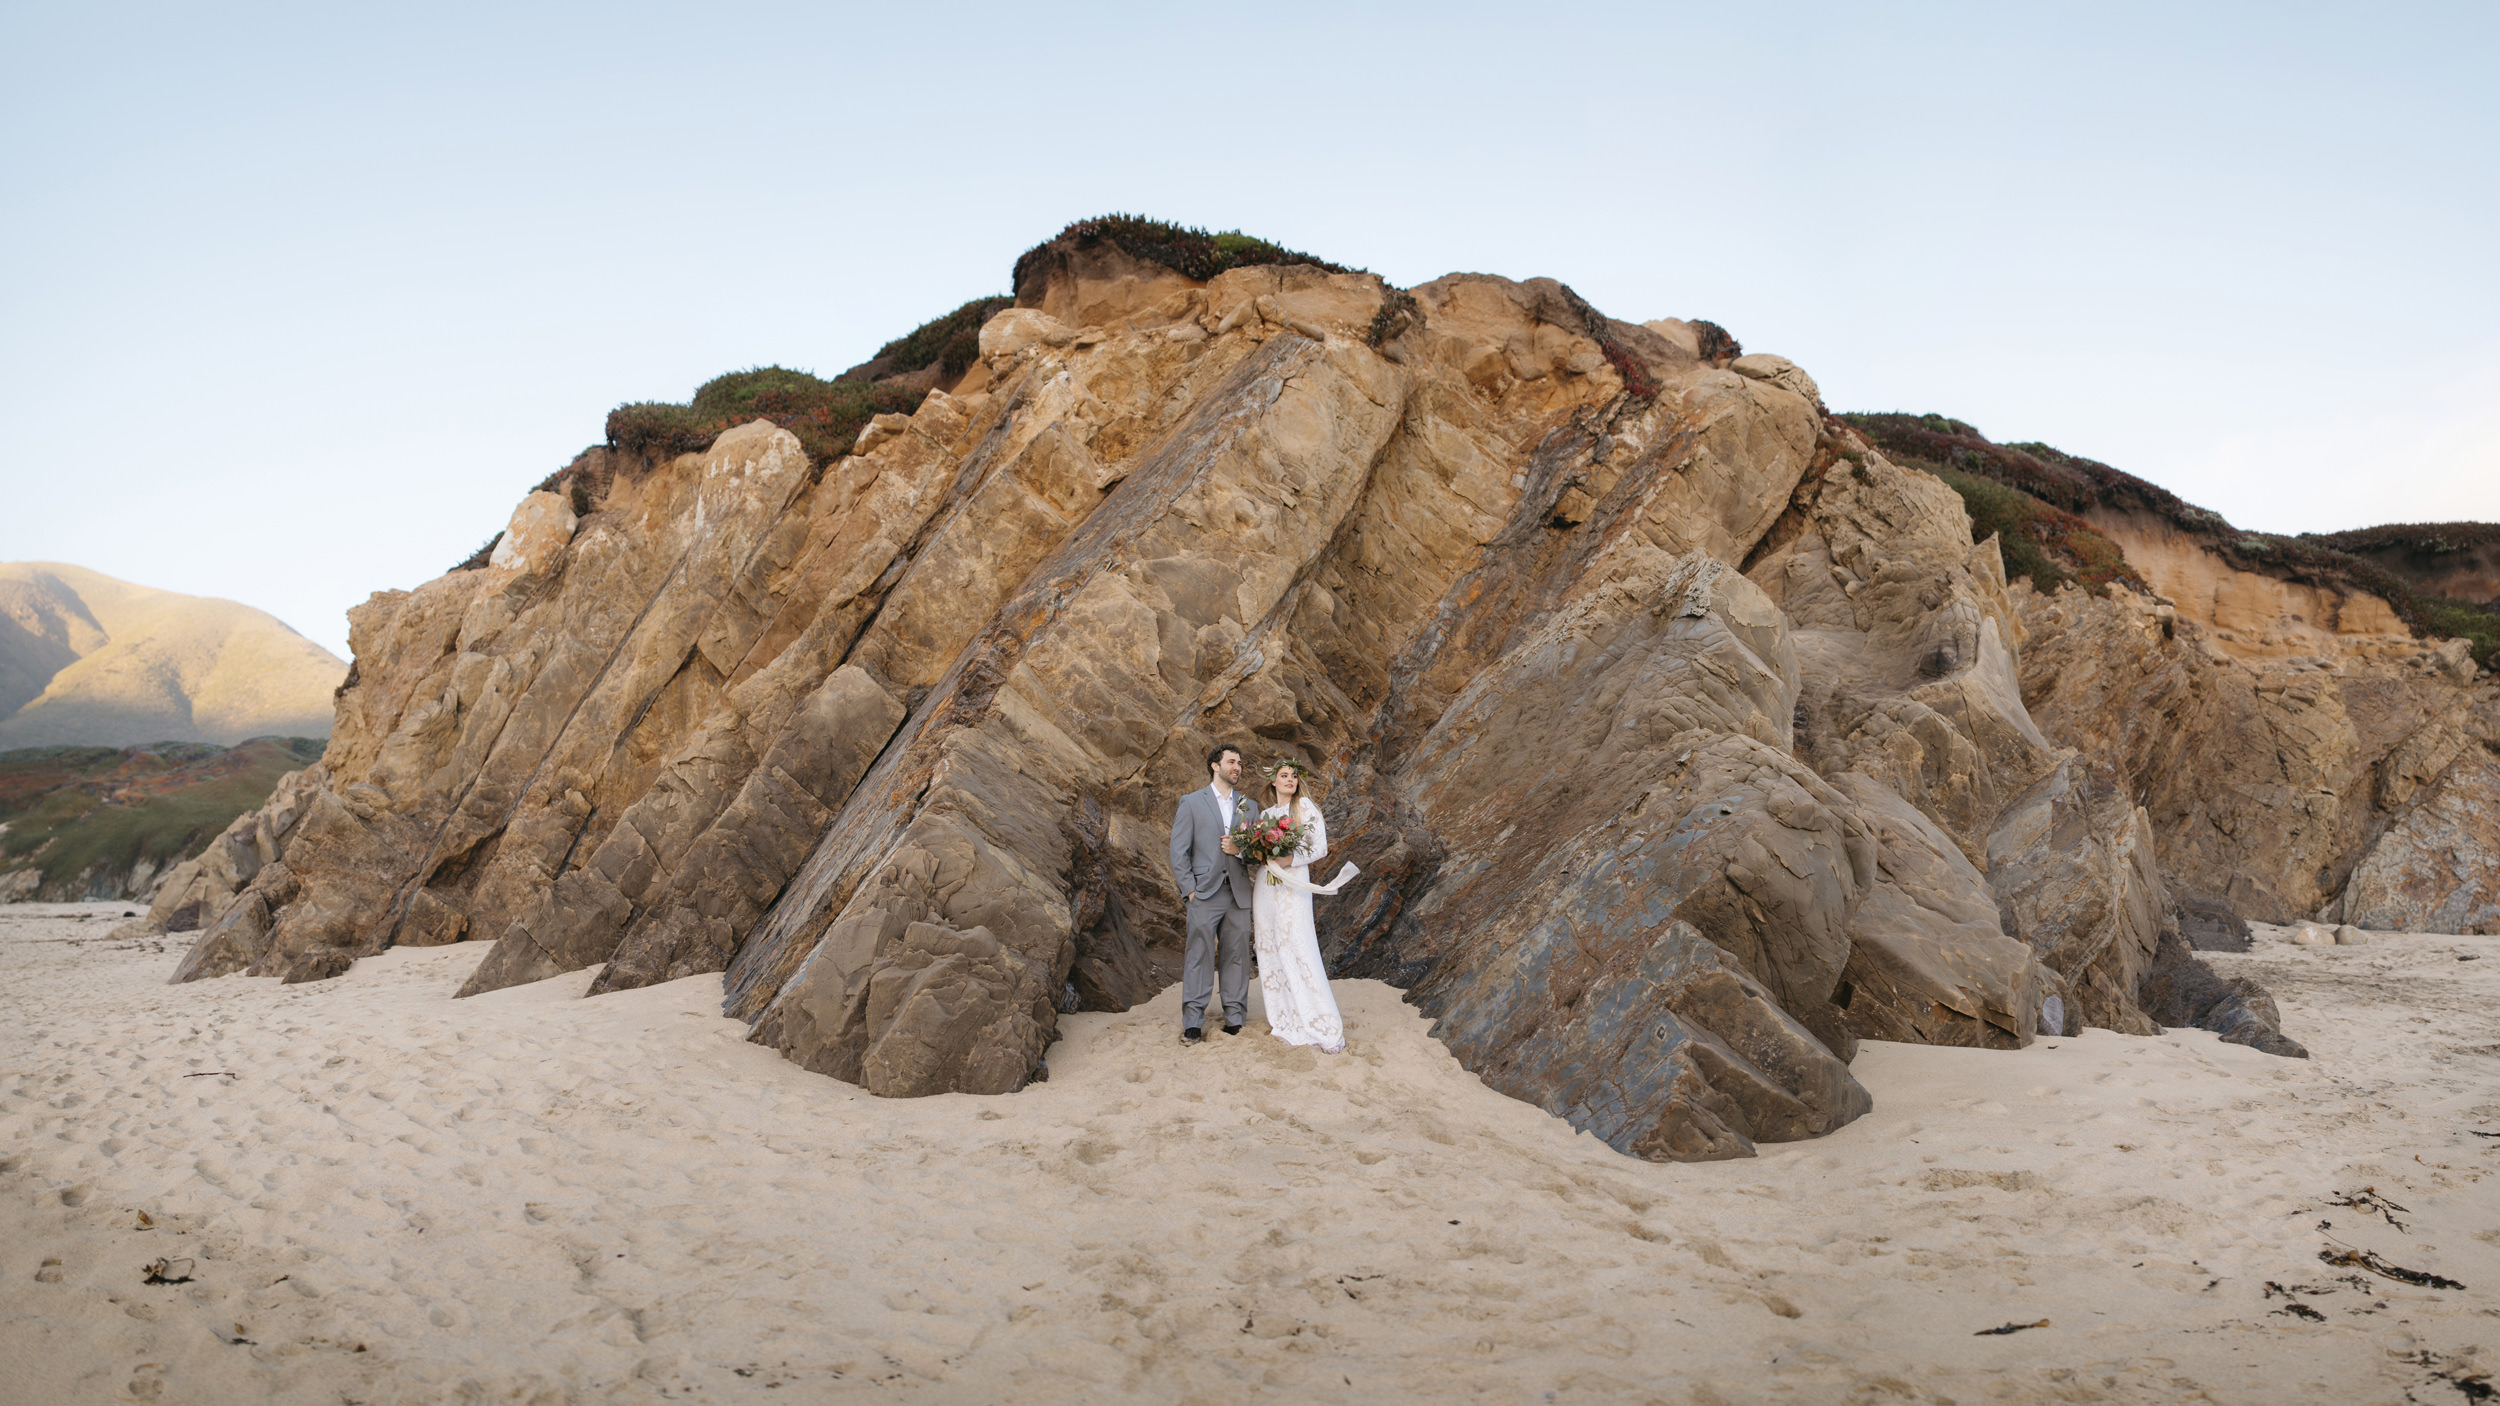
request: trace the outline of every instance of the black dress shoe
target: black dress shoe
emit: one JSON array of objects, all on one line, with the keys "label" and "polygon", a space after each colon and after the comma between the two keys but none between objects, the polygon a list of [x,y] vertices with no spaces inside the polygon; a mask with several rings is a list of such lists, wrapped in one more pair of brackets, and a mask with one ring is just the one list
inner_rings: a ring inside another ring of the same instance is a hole
[{"label": "black dress shoe", "polygon": [[1241,1024],[1227,1024],[1222,1027],[1225,1033],[1229,1036],[1239,1035],[1245,1027]]},{"label": "black dress shoe", "polygon": [[1184,1043],[1196,1043],[1202,1041],[1204,1037],[1202,1027],[1191,1026],[1183,1029],[1181,1036]]}]

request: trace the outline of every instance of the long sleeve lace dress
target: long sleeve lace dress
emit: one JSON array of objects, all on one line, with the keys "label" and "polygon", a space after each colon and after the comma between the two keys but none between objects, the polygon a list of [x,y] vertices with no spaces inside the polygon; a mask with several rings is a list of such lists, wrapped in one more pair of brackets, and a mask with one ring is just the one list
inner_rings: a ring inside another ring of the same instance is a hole
[{"label": "long sleeve lace dress", "polygon": [[[1254,880],[1253,910],[1254,932],[1262,995],[1273,1035],[1290,1043],[1319,1046],[1324,1052],[1337,1053],[1344,1049],[1343,1022],[1322,962],[1315,928],[1312,894],[1303,888],[1269,883],[1263,871]],[[1307,886],[1312,865],[1327,854],[1326,825],[1317,805],[1299,801],[1302,821],[1310,827],[1310,842],[1296,856],[1298,863],[1276,868]],[[1281,815],[1282,807],[1270,807],[1263,815]]]}]

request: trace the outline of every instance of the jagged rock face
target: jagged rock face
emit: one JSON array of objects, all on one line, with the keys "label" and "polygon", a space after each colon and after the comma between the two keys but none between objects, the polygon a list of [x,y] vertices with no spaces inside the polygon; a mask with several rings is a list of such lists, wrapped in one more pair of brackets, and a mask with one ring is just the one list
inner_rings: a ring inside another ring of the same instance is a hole
[{"label": "jagged rock face", "polygon": [[2063,981],[2068,1034],[2087,1024],[2131,1034],[2158,1034],[2161,1028],[2136,1003],[2136,989],[2153,960],[2170,904],[2159,874],[2149,819],[2140,807],[2130,805],[2114,780],[2070,757],[2003,810],[1988,840],[1989,880],[2009,931],[2029,944]]},{"label": "jagged rock face", "polygon": [[2342,901],[2343,921],[2365,929],[2467,933],[2500,933],[2500,762],[2487,744],[2463,752],[2371,848],[2355,870]]},{"label": "jagged rock face", "polygon": [[1863,773],[1846,773],[1834,783],[1854,801],[1875,845],[1876,866],[1869,891],[1850,919],[1850,957],[1834,997],[1850,1038],[2018,1049],[2038,1027],[2044,997],[2058,992],[2031,950],[2008,936],[1986,879],[1934,821]]},{"label": "jagged rock face", "polygon": [[[601,462],[523,503],[490,563],[363,606],[336,735],[282,839],[185,963],[185,978],[238,970],[314,980],[391,943],[491,939],[466,992],[601,965],[593,993],[721,971],[726,1008],[793,1061],[886,1095],[1011,1091],[1031,1077],[1066,1008],[1121,1008],[1158,990],[1183,914],[1164,859],[1167,821],[1216,740],[1311,767],[1340,853],[1366,871],[1320,913],[1336,970],[1398,980],[1485,1079],[1643,1157],[1715,1158],[1835,1128],[1868,1106],[1845,1064],[1859,1037],[2020,1046],[2037,1030],[2043,994],[2072,988],[2064,931],[2007,935],[1984,873],[2007,807],[2061,767],[2017,689],[2023,619],[1990,545],[1972,548],[1957,496],[1829,428],[1805,372],[1774,356],[1701,361],[1701,341],[1603,318],[1558,283],[1457,275],[1411,290],[1417,309],[1373,346],[1378,280],[1299,266],[1238,269],[1201,285],[1094,246],[1055,253],[981,333],[982,361],[910,416],[878,416],[850,457],[811,467],[793,437],[759,421],[670,463]],[[2104,827],[2047,830],[2020,855],[2072,888],[2103,871],[2105,909],[2134,903]]]},{"label": "jagged rock face", "polygon": [[[2411,645],[2404,655],[2357,654],[2242,660],[2213,645],[2204,626],[2116,587],[2103,599],[2069,589],[2049,598],[2018,590],[2029,637],[2021,658],[2022,697],[2045,733],[2115,771],[2148,812],[2167,883],[2267,922],[2342,916],[2349,882],[2382,845],[2388,851],[2351,895],[2391,893],[2409,885],[2425,896],[2453,882],[2462,899],[2455,916],[2500,901],[2500,878],[2472,866],[2434,878],[2437,861],[2407,837],[2439,828],[2436,809],[2407,824],[2434,796],[2469,794],[2490,742],[2500,738],[2500,693],[2479,679],[2461,641]],[[2385,910],[2387,927],[2427,922],[2443,899]]]},{"label": "jagged rock face", "polygon": [[[195,857],[174,866],[160,883],[149,912],[138,924],[145,931],[215,933],[227,913],[263,868],[276,863],[308,799],[320,790],[325,777],[320,765],[281,775],[270,798],[259,809],[237,817]],[[233,965],[216,970],[223,944],[200,939],[186,956],[183,979],[191,975],[216,975],[239,968]]]},{"label": "jagged rock face", "polygon": [[1838,1022],[1854,1037],[2002,1047],[2020,1047],[2036,1030],[2042,997],[2054,990],[2031,951],[2008,936],[1982,870],[1989,828],[2003,805],[2053,765],[2056,758],[2020,703],[2014,654],[2022,630],[1993,545],[1972,546],[1959,495],[1934,478],[1852,447],[1804,483],[1747,568],[1794,625],[1801,676],[1794,750],[1847,796],[1873,842],[1874,870],[1866,898],[1852,913]]},{"label": "jagged rock face", "polygon": [[1436,1033],[1492,1086],[1539,1104],[1629,1153],[1686,1160],[1750,1154],[1754,1141],[1822,1133],[1871,1106],[1836,1054],[1788,1012],[1825,1010],[1849,951],[1844,925],[1873,862],[1866,837],[1837,795],[1784,751],[1797,674],[1780,612],[1741,574],[1700,551],[1674,558],[1628,533],[1593,567],[1597,580],[1467,686],[1410,754],[1390,761],[1401,801],[1436,840],[1440,863],[1393,928],[1340,957],[1349,969],[1386,965],[1439,1020]]}]

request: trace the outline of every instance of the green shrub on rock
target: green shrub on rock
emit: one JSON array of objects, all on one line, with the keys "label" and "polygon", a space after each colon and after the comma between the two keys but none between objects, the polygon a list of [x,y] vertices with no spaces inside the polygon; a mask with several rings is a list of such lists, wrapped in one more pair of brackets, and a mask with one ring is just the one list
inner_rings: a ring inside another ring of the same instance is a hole
[{"label": "green shrub on rock", "polygon": [[1012,297],[994,295],[972,300],[882,346],[869,364],[877,377],[908,374],[936,364],[946,377],[960,376],[979,356],[978,336],[981,326],[991,317],[1014,305]]},{"label": "green shrub on rock", "polygon": [[608,443],[616,449],[652,459],[704,450],[723,431],[762,417],[794,433],[814,463],[821,466],[849,453],[860,432],[877,413],[912,413],[927,392],[884,383],[827,381],[803,370],[768,366],[724,374],[698,388],[690,404],[638,403],[620,406],[607,417]]},{"label": "green shrub on rock", "polygon": [[1133,258],[1162,265],[1201,283],[1233,268],[1263,265],[1305,265],[1331,273],[1361,272],[1236,231],[1218,234],[1134,215],[1116,213],[1075,222],[1019,257],[1012,270],[1012,285],[1021,290],[1028,276],[1053,243],[1069,239],[1081,245],[1105,240]]}]

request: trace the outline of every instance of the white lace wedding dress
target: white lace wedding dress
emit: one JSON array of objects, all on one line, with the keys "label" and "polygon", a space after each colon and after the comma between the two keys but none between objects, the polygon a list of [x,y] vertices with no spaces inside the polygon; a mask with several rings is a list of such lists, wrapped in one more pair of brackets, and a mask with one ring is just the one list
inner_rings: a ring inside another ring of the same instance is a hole
[{"label": "white lace wedding dress", "polygon": [[[1255,873],[1252,912],[1260,983],[1272,1034],[1290,1044],[1315,1045],[1332,1054],[1344,1050],[1343,1022],[1321,959],[1313,915],[1313,892],[1332,892],[1351,875],[1343,872],[1327,890],[1310,884],[1310,866],[1328,853],[1325,823],[1316,804],[1297,801],[1311,840],[1296,856],[1301,862],[1289,866],[1263,866]],[[1269,867],[1290,881],[1283,884],[1269,882]],[[1262,815],[1280,815],[1282,807],[1269,807]]]}]

